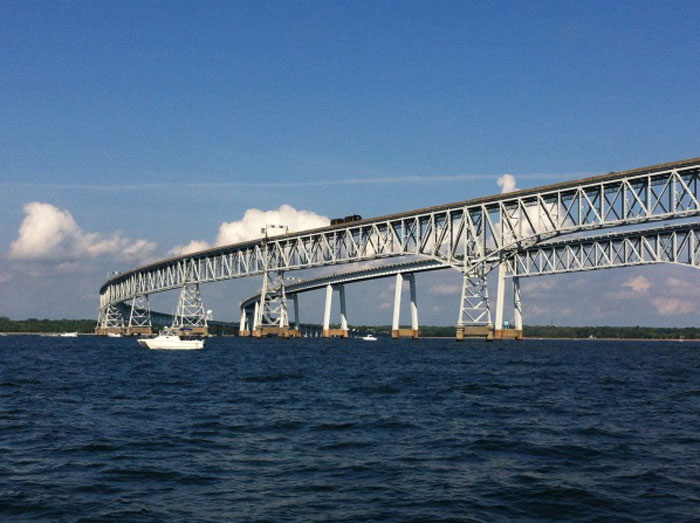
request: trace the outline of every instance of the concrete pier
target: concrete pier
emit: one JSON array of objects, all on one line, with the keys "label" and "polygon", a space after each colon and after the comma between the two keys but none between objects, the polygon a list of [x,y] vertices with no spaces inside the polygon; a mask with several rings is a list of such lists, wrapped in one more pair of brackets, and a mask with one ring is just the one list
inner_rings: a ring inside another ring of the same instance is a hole
[{"label": "concrete pier", "polygon": [[258,327],[252,331],[252,337],[256,338],[271,337],[275,336],[281,338],[292,338],[301,336],[300,331],[296,329],[288,327],[279,327],[268,326],[264,327]]},{"label": "concrete pier", "polygon": [[479,339],[489,341],[494,341],[494,331],[493,326],[488,325],[486,326],[458,326],[456,328],[456,341],[463,341],[466,339]]},{"label": "concrete pier", "polygon": [[[418,339],[420,335],[418,321],[418,315],[417,296],[415,279],[415,275],[411,274],[407,274],[397,273],[395,281],[395,291],[392,328],[392,338],[409,337],[413,339]],[[408,280],[410,288],[411,312],[411,329],[400,328],[400,317],[402,290],[404,280]]]},{"label": "concrete pier", "polygon": [[[345,291],[344,285],[340,284],[334,286],[330,284],[326,286],[326,292],[324,312],[323,328],[321,336],[324,338],[336,337],[349,338],[349,333],[347,318]],[[334,290],[339,291],[340,309],[340,329],[332,329],[330,325],[332,302]]]}]

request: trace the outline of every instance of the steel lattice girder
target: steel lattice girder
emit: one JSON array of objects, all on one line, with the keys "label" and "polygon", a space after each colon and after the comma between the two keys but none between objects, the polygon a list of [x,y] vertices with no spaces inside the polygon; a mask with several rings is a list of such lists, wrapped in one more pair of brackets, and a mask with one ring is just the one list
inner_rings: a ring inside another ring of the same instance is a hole
[{"label": "steel lattice girder", "polygon": [[260,297],[260,306],[258,309],[258,317],[255,322],[258,327],[289,327],[288,319],[287,304],[285,293],[284,274],[281,272],[266,273],[263,276],[264,280]]},{"label": "steel lattice girder", "polygon": [[[613,234],[579,237],[532,247],[517,253],[506,259],[509,276],[527,276],[633,266],[644,264],[671,263],[700,267],[700,223],[686,223],[640,230],[630,230]],[[338,273],[296,282],[285,287],[287,296],[311,291],[331,285],[346,284],[393,276],[400,272],[406,274],[455,268],[434,260],[419,260],[409,262]],[[260,294],[254,294],[241,301],[241,308],[248,307],[260,299]],[[559,262],[557,258],[565,258],[568,264]],[[514,263],[519,270],[513,271]],[[572,254],[578,253],[579,259]]]},{"label": "steel lattice girder", "polygon": [[114,328],[118,328],[120,329],[124,327],[124,320],[120,308],[115,304],[108,304],[105,308],[100,310],[100,316],[98,320],[98,326],[105,329]]},{"label": "steel lattice girder", "polygon": [[587,230],[616,227],[653,221],[677,219],[700,215],[700,158],[687,161],[602,176],[362,221],[223,247],[163,261],[119,275],[105,283],[100,290],[100,306],[127,300],[138,294],[147,294],[179,288],[188,282],[203,283],[259,275],[265,270],[294,270],[400,256],[419,256],[439,261],[467,272],[487,260],[500,258],[504,251],[515,251],[554,236]]},{"label": "steel lattice girder", "polygon": [[660,263],[672,263],[700,268],[700,224],[687,224],[678,226],[606,235],[593,238],[586,238],[555,242],[545,245],[533,247],[525,251],[515,253],[513,257],[507,260],[509,274],[513,276],[531,276],[642,265]]},{"label": "steel lattice girder", "polygon": [[129,316],[128,327],[150,327],[152,326],[149,300],[147,295],[137,295],[133,300],[130,308],[129,309]]},{"label": "steel lattice girder", "polygon": [[181,290],[175,317],[173,321],[173,327],[183,328],[190,327],[207,327],[207,319],[199,288],[199,284],[195,283],[187,283]]}]

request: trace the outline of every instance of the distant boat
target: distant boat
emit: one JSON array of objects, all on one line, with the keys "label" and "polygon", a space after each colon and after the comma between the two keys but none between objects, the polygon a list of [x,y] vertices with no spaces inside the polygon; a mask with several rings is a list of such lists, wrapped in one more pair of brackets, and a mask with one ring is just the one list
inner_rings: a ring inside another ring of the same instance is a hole
[{"label": "distant boat", "polygon": [[107,335],[107,337],[116,338],[121,338],[123,334],[117,333],[108,332]]},{"label": "distant boat", "polygon": [[59,334],[59,337],[78,337],[78,333],[76,332],[65,332]]},{"label": "distant boat", "polygon": [[137,340],[137,343],[141,346],[150,349],[186,350],[199,349],[203,349],[205,343],[203,339],[184,340],[172,329],[165,329],[154,338],[142,338]]},{"label": "distant boat", "polygon": [[377,341],[377,338],[371,334],[368,334],[363,337],[360,338],[361,340],[366,341]]}]

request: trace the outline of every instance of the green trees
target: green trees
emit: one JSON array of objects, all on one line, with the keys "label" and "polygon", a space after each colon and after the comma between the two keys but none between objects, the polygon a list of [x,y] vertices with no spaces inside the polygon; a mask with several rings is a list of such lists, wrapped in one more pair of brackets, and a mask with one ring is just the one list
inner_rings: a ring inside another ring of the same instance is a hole
[{"label": "green trees", "polygon": [[32,318],[25,320],[14,321],[6,317],[0,317],[0,332],[18,332],[22,333],[41,332],[71,332],[75,331],[83,333],[89,333],[93,332],[96,324],[96,320],[70,320],[66,319],[60,320],[53,320]]}]

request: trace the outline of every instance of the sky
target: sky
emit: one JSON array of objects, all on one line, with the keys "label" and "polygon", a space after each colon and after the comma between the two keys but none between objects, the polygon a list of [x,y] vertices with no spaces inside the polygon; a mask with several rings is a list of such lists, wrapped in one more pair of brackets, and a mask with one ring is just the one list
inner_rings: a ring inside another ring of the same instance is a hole
[{"label": "sky", "polygon": [[[700,156],[700,42],[697,37],[699,2],[445,2],[181,2],[40,2],[8,0],[0,4],[0,317],[96,318],[99,288],[111,270],[123,271],[162,257],[245,238],[262,223],[283,220],[294,229],[353,213],[370,217],[501,192],[504,174],[520,188]],[[660,266],[530,279],[522,285],[525,324],[697,326],[700,288],[696,270],[681,267]],[[417,277],[422,324],[450,325],[457,321],[460,274],[443,271]],[[347,289],[350,323],[389,323],[393,281],[384,280]],[[202,287],[203,296],[217,319],[237,319],[237,302],[259,288],[259,278]],[[322,321],[322,293],[301,298],[304,321]],[[177,296],[171,293],[152,298],[164,313],[175,309]]]}]

